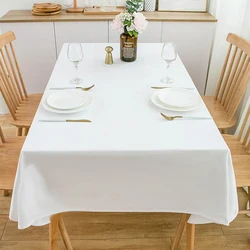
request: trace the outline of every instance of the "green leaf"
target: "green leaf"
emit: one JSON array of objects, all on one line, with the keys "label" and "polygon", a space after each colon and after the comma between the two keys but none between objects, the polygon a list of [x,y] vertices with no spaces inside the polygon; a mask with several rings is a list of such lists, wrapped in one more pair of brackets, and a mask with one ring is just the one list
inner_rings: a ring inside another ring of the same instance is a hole
[{"label": "green leaf", "polygon": [[133,31],[128,31],[128,33],[132,38],[133,35]]},{"label": "green leaf", "polygon": [[139,33],[138,32],[134,30],[133,33],[135,37],[138,37]]},{"label": "green leaf", "polygon": [[139,8],[141,3],[143,3],[143,0],[127,0],[126,3],[126,9],[129,13],[133,13],[138,11]]},{"label": "green leaf", "polygon": [[126,21],[123,23],[129,27],[131,26],[131,21]]}]

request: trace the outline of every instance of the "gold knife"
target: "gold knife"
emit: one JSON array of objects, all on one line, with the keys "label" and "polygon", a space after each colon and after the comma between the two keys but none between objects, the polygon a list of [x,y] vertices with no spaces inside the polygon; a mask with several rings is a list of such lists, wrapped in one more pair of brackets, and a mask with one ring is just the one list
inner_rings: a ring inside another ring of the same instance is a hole
[{"label": "gold knife", "polygon": [[89,123],[92,121],[84,119],[80,119],[78,120],[38,120],[41,122],[85,122]]},{"label": "gold knife", "polygon": [[173,88],[179,88],[189,90],[193,90],[196,89],[191,87],[189,88],[181,87],[175,86],[177,87],[162,87],[158,86],[160,87],[156,86],[151,86],[152,89],[160,89]]}]

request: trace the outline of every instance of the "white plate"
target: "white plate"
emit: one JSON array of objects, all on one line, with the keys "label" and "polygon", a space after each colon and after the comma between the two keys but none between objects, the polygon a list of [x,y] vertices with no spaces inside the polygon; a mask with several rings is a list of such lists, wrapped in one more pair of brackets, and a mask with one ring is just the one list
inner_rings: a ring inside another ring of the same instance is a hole
[{"label": "white plate", "polygon": [[173,111],[178,111],[182,112],[195,110],[196,109],[200,106],[201,102],[201,99],[198,100],[200,101],[196,103],[196,105],[190,107],[184,108],[171,107],[166,105],[160,101],[159,96],[159,92],[161,91],[157,91],[153,93],[151,97],[151,101],[157,106],[163,109],[165,109]]},{"label": "white plate", "polygon": [[196,93],[185,89],[177,88],[168,88],[170,89],[165,89],[160,91],[159,94],[159,100],[166,105],[172,108],[181,108],[183,109],[195,106],[199,103],[200,99],[200,96]]},{"label": "white plate", "polygon": [[87,95],[87,97],[86,101],[82,106],[75,109],[63,110],[61,110],[53,108],[47,104],[47,99],[45,99],[42,103],[43,107],[47,110],[54,113],[63,114],[68,114],[80,112],[87,109],[88,108],[93,104],[93,98],[89,95]]},{"label": "white plate", "polygon": [[87,97],[86,93],[81,90],[73,89],[71,89],[66,90],[61,90],[50,95],[47,99],[47,104],[53,108],[63,110],[73,109],[81,107],[87,100]]}]

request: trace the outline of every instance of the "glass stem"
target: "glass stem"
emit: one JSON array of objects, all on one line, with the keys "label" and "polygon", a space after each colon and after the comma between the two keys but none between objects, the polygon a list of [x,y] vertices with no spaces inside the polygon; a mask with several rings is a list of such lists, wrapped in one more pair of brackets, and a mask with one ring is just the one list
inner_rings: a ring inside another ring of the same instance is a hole
[{"label": "glass stem", "polygon": [[166,76],[167,80],[169,77],[168,76],[168,72],[170,65],[171,64],[167,64],[166,69]]},{"label": "glass stem", "polygon": [[76,75],[75,80],[77,81],[79,79],[78,74],[79,64],[78,63],[74,63],[74,64],[76,71]]}]

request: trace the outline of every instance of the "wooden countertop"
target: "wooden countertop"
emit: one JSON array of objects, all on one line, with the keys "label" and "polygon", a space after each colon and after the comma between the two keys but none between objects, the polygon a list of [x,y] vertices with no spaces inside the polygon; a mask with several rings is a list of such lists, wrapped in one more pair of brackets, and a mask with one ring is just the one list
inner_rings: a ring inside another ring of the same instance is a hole
[{"label": "wooden countertop", "polygon": [[[11,10],[5,15],[0,19],[0,23],[26,22],[57,22],[80,21],[110,21],[114,19],[114,15],[84,15],[80,13],[74,14],[66,13],[66,11],[62,11],[61,14],[56,15],[52,16],[36,16],[32,15],[31,10]],[[186,22],[217,22],[217,19],[208,13],[202,13],[180,12],[144,12],[145,15],[148,21],[166,21],[173,22],[171,21]]]}]

